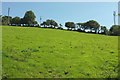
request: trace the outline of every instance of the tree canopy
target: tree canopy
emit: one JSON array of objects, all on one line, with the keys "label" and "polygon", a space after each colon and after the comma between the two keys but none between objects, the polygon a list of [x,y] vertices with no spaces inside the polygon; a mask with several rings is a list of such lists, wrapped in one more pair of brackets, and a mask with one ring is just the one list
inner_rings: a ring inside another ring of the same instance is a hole
[{"label": "tree canopy", "polygon": [[113,25],[110,29],[110,34],[113,35],[120,36],[120,25]]},{"label": "tree canopy", "polygon": [[107,30],[106,26],[101,26],[101,34],[105,34],[108,35],[109,33],[108,32],[108,28]]},{"label": "tree canopy", "polygon": [[42,21],[44,22],[40,24],[43,25],[45,27],[49,27],[53,28],[58,27],[58,24],[55,20],[51,19],[47,19],[46,21]]},{"label": "tree canopy", "polygon": [[20,19],[21,21],[20,17],[14,17],[13,19],[12,17],[12,21],[11,24],[18,25],[20,24]]},{"label": "tree canopy", "polygon": [[7,25],[11,24],[12,18],[11,16],[7,17],[9,16],[2,16],[2,25]]},{"label": "tree canopy", "polygon": [[23,19],[23,23],[28,25],[29,26],[32,24],[34,24],[36,16],[35,15],[33,11],[27,11],[24,16]]},{"label": "tree canopy", "polygon": [[99,29],[100,25],[97,21],[93,20],[90,20],[88,21],[84,24],[88,27],[86,28],[92,30],[90,31],[95,30],[96,34],[98,29]]},{"label": "tree canopy", "polygon": [[75,28],[75,23],[73,22],[67,22],[65,23],[65,27],[66,27],[71,30],[74,28]]}]

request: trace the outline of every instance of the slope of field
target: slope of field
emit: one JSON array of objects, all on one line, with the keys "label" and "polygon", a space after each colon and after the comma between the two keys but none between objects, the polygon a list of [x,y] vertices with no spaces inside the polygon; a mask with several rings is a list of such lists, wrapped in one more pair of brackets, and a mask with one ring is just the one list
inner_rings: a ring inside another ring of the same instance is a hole
[{"label": "slope of field", "polygon": [[2,27],[0,25],[0,79],[2,79]]},{"label": "slope of field", "polygon": [[3,30],[2,28],[3,34],[2,42],[3,48],[3,52],[2,56],[3,60],[3,69],[2,74],[3,78],[54,78],[104,78],[117,77],[118,61],[118,37],[112,36],[107,36],[95,34],[80,33],[80,32],[67,31],[51,29],[37,28],[23,27],[19,27],[3,26]]}]

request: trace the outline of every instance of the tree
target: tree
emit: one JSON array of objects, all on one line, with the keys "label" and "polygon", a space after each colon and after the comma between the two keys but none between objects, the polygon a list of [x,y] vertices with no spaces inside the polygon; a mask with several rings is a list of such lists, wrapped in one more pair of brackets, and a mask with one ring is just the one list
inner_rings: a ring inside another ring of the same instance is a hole
[{"label": "tree", "polygon": [[[11,24],[12,18],[11,16],[7,17],[9,16],[2,16],[2,25],[7,25]],[[8,20],[8,18],[9,18],[9,19]]]},{"label": "tree", "polygon": [[71,29],[75,28],[75,23],[73,22],[66,22],[65,25],[66,28],[67,26],[68,30],[73,30]]},{"label": "tree", "polygon": [[51,19],[52,20],[49,19],[47,20],[46,21],[46,25],[51,27],[52,28],[58,27],[58,25],[56,21]]},{"label": "tree", "polygon": [[72,23],[70,24],[72,29],[76,30],[75,29],[75,23],[74,22],[70,22]]},{"label": "tree", "polygon": [[46,22],[47,27],[49,27],[51,24],[51,20],[49,19],[47,19]]},{"label": "tree", "polygon": [[2,24],[2,15],[0,15],[0,27]]},{"label": "tree", "polygon": [[51,19],[50,22],[51,27],[55,28],[56,27],[58,26],[57,22]]},{"label": "tree", "polygon": [[53,27],[54,23],[54,21],[52,20],[50,20],[51,29]]},{"label": "tree", "polygon": [[33,24],[33,26],[38,27],[39,27],[39,25],[37,21],[34,21]]},{"label": "tree", "polygon": [[52,24],[53,23],[52,25],[54,26],[55,27],[53,28],[58,27],[58,23],[57,22],[53,20]]},{"label": "tree", "polygon": [[106,26],[101,26],[101,34],[103,34],[107,35],[108,33],[108,28],[107,30]]},{"label": "tree", "polygon": [[20,25],[20,19],[21,21],[20,17],[14,17],[11,22],[12,25],[17,25],[15,26]]},{"label": "tree", "polygon": [[78,25],[77,30],[80,31],[84,30],[85,26],[84,28],[85,24],[84,26],[85,23],[77,23],[77,27]]},{"label": "tree", "polygon": [[86,28],[91,30],[92,33],[92,29],[93,31],[94,29],[96,34],[99,29],[100,25],[97,21],[93,20],[90,20],[85,23]]},{"label": "tree", "polygon": [[40,24],[43,25],[44,27],[48,27],[46,26],[47,24],[47,22],[45,21],[42,23]]},{"label": "tree", "polygon": [[83,23],[81,23],[81,27],[83,32],[85,32],[85,31],[88,27],[87,28],[87,23],[85,22]]},{"label": "tree", "polygon": [[35,15],[33,12],[34,11],[27,11],[24,16],[23,18],[24,24],[27,24],[25,25],[30,26],[34,24],[36,16]]},{"label": "tree", "polygon": [[66,26],[69,31],[69,22],[66,22],[65,24],[65,28]]},{"label": "tree", "polygon": [[25,22],[23,18],[21,18],[20,21],[21,26],[24,26]]},{"label": "tree", "polygon": [[120,25],[114,25],[110,28],[109,32],[110,30],[110,35],[120,36]]},{"label": "tree", "polygon": [[120,13],[117,15],[120,16]]}]

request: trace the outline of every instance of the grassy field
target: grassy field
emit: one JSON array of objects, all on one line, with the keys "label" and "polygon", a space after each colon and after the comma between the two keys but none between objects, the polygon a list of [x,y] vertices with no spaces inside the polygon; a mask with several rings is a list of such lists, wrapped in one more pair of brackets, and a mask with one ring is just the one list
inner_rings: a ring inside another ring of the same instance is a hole
[{"label": "grassy field", "polygon": [[2,79],[2,27],[0,25],[0,79]]},{"label": "grassy field", "polygon": [[3,51],[2,56],[3,60],[2,75],[3,78],[50,78],[113,78],[117,77],[118,66],[118,37],[114,36],[107,36],[95,34],[90,34],[77,32],[61,30],[50,29],[40,28],[20,27],[3,26],[2,29],[3,33],[2,40],[2,49]]}]

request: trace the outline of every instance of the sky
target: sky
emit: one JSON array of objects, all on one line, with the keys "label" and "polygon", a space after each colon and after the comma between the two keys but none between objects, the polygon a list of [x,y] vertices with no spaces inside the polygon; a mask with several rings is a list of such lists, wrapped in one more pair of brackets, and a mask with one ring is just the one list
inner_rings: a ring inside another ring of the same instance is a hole
[{"label": "sky", "polygon": [[[118,3],[116,2],[2,2],[2,15],[7,15],[8,6],[10,9],[10,16],[14,17],[17,16],[22,17],[20,18],[24,17],[25,12],[31,10],[33,11],[36,16],[36,20],[37,20],[39,24],[40,20],[40,15],[42,18],[42,22],[46,20],[47,19],[52,19],[59,23],[61,23],[64,27],[65,22],[70,21],[72,21],[76,23],[81,22],[85,22],[91,20],[95,20],[101,24],[99,25],[106,26],[108,28],[110,28],[113,24],[114,23],[113,20],[113,11],[118,11]],[[117,16],[116,18],[116,24],[117,22]]]}]

